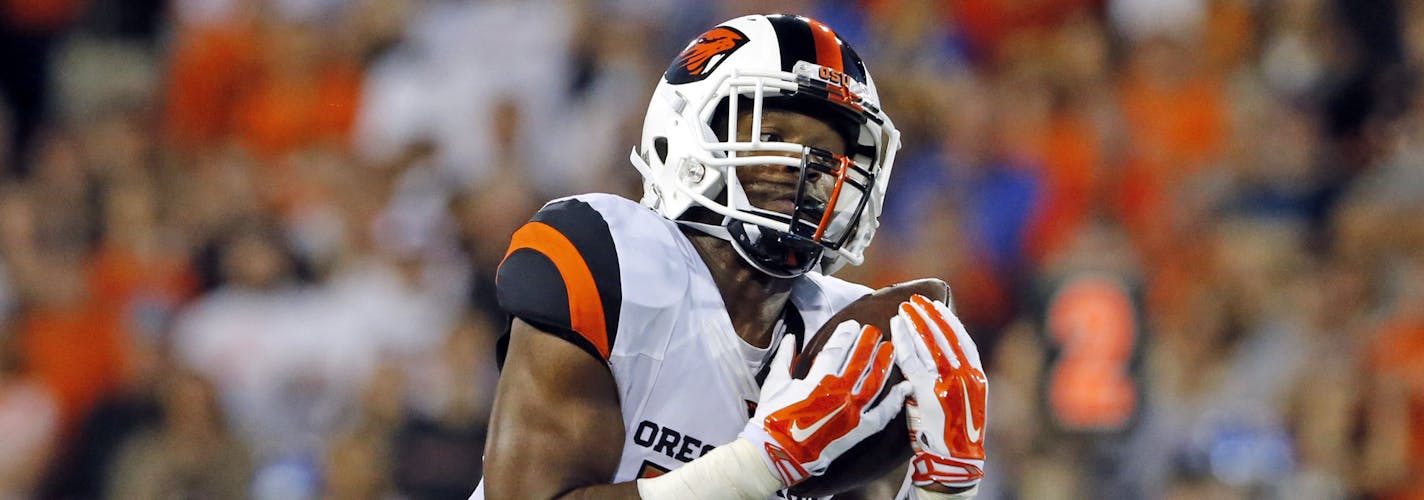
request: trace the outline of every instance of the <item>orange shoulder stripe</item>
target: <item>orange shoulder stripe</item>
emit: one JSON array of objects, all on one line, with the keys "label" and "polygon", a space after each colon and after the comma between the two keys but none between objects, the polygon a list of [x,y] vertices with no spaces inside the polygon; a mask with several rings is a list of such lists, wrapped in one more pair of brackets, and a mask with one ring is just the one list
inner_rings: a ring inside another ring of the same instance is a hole
[{"label": "orange shoulder stripe", "polygon": [[541,253],[552,261],[563,279],[568,294],[569,314],[572,329],[590,341],[605,360],[610,356],[610,349],[601,297],[591,271],[582,255],[567,237],[549,225],[536,221],[525,224],[515,232],[505,258],[517,250],[527,248]]}]

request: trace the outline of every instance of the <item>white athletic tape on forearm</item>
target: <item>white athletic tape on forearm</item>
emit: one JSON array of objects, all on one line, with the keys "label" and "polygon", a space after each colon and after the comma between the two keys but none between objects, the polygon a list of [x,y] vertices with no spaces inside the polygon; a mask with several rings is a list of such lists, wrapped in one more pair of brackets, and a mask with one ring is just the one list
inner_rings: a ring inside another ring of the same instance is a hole
[{"label": "white athletic tape on forearm", "polygon": [[699,499],[765,499],[783,487],[781,481],[774,475],[752,443],[740,438],[731,443],[717,448],[677,469],[658,477],[638,480],[637,485],[641,498],[648,500]]}]

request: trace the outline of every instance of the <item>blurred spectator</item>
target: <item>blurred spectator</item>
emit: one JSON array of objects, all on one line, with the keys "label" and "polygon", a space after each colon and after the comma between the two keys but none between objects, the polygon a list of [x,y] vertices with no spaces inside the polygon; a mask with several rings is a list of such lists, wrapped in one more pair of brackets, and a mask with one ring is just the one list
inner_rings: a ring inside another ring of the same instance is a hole
[{"label": "blurred spectator", "polygon": [[450,335],[445,346],[417,379],[426,396],[416,410],[408,413],[396,436],[395,477],[401,490],[412,498],[433,499],[466,497],[480,478],[487,420],[497,375],[490,365],[495,337],[477,317],[467,317]]},{"label": "blurred spectator", "polygon": [[142,499],[176,497],[225,498],[247,498],[251,471],[251,461],[245,446],[230,433],[221,411],[216,392],[208,382],[195,373],[178,371],[167,375],[160,384],[161,423],[155,427],[132,437],[124,442],[109,474],[109,485],[104,494],[105,498],[126,499]]},{"label": "blurred spectator", "polygon": [[77,424],[95,403],[116,387],[123,370],[124,351],[128,348],[121,337],[117,317],[97,306],[84,282],[81,257],[73,253],[57,253],[41,256],[29,286],[31,303],[16,317],[18,340],[28,373],[47,384],[56,396],[61,410],[59,423],[63,436],[69,437]]},{"label": "blurred spectator", "polygon": [[[214,144],[224,139],[232,126],[232,113],[245,84],[244,78],[256,72],[259,62],[256,13],[252,12],[254,3],[242,2],[176,2],[179,20],[187,15],[197,19],[192,22],[178,24],[175,28],[178,33],[171,51],[165,95],[165,132],[168,137],[167,143],[181,151]],[[210,14],[189,13],[204,4],[212,6]]]},{"label": "blurred spectator", "polygon": [[1356,354],[1361,340],[1349,335],[1349,323],[1359,320],[1359,312],[1345,313],[1339,305],[1352,302],[1342,294],[1340,283],[1354,281],[1327,263],[1321,269],[1304,271],[1290,287],[1289,294],[1300,309],[1303,326],[1305,357],[1311,360],[1310,375],[1296,379],[1286,416],[1295,438],[1297,462],[1296,472],[1282,485],[1282,496],[1296,498],[1339,498],[1347,496],[1356,460],[1354,449],[1355,421],[1364,375],[1358,371]]},{"label": "blurred spectator", "polygon": [[385,499],[398,497],[390,479],[391,472],[390,455],[387,442],[378,436],[362,432],[339,435],[334,441],[326,458],[327,473],[323,486],[322,497],[336,499]]},{"label": "blurred spectator", "polygon": [[105,198],[105,236],[87,268],[89,288],[93,291],[98,308],[117,319],[120,339],[125,348],[115,389],[97,402],[78,424],[76,438],[51,470],[46,496],[62,498],[88,498],[101,496],[105,487],[106,473],[117,456],[119,445],[157,418],[158,404],[155,386],[160,382],[162,365],[169,363],[163,350],[171,320],[177,309],[194,291],[196,280],[187,267],[186,255],[172,253],[171,246],[163,244],[157,217],[158,204],[149,184],[135,180],[110,186]]},{"label": "blurred spectator", "polygon": [[406,40],[375,62],[367,73],[356,133],[362,154],[375,163],[386,162],[402,153],[409,144],[426,141],[436,146],[434,161],[440,176],[464,187],[480,182],[496,169],[491,117],[500,96],[515,96],[521,110],[518,150],[533,155],[527,159],[532,180],[544,191],[559,192],[564,179],[578,176],[578,163],[563,163],[552,145],[564,142],[548,133],[559,129],[559,112],[566,103],[569,75],[568,67],[575,8],[574,3],[550,0],[517,2],[503,0],[483,2],[433,2],[411,19]]},{"label": "blurred spectator", "polygon": [[1154,37],[1131,47],[1126,69],[1121,75],[1119,97],[1127,132],[1128,158],[1120,181],[1119,210],[1135,237],[1153,259],[1175,247],[1184,229],[1177,187],[1192,182],[1203,170],[1218,167],[1225,137],[1229,133],[1222,76],[1206,72],[1206,63],[1200,53],[1191,49],[1198,40]]},{"label": "blurred spectator", "polygon": [[1070,18],[1047,39],[1054,49],[1046,64],[1050,101],[1040,137],[1030,139],[1037,143],[1035,155],[1043,165],[1043,198],[1033,216],[1027,239],[1029,257],[1039,262],[1069,245],[1075,234],[1094,217],[1103,216],[1109,207],[1106,200],[1114,172],[1109,163],[1115,147],[1113,137],[1121,133],[1121,125],[1115,119],[1118,110],[1111,89],[1112,74],[1109,35],[1103,25],[1085,12]]},{"label": "blurred spectator", "polygon": [[83,21],[86,29],[106,38],[140,40],[149,43],[155,42],[165,27],[165,13],[169,3],[180,3],[161,0],[89,0],[90,5]]},{"label": "blurred spectator", "polygon": [[471,267],[471,279],[469,297],[472,306],[487,318],[503,320],[504,313],[499,307],[495,294],[494,277],[498,265],[504,258],[508,239],[539,207],[543,200],[524,171],[505,167],[498,175],[477,187],[452,199],[451,211],[456,219],[459,241]]},{"label": "blurred spectator", "polygon": [[99,208],[96,181],[85,160],[84,152],[75,132],[56,127],[39,136],[32,165],[32,175],[25,188],[32,195],[29,200],[36,213],[44,215],[36,219],[34,245],[44,253],[69,253],[79,255],[88,250],[97,238],[100,221],[96,218]]},{"label": "blurred spectator", "polygon": [[295,263],[275,227],[257,220],[235,221],[213,248],[221,280],[219,286],[184,311],[177,317],[172,341],[178,361],[212,380],[223,406],[244,438],[260,453],[310,446],[321,414],[336,411],[324,404],[324,382],[307,362],[320,352],[311,340],[313,297],[295,276]]},{"label": "blurred spectator", "polygon": [[1277,489],[1295,466],[1284,414],[1287,398],[1307,361],[1302,328],[1307,326],[1293,307],[1290,279],[1300,270],[1301,233],[1250,221],[1234,221],[1220,226],[1213,237],[1214,251],[1205,270],[1211,278],[1192,288],[1183,309],[1158,318],[1158,345],[1150,355],[1154,400],[1140,458],[1176,461],[1168,466],[1153,468],[1169,475],[1148,480],[1164,481],[1166,491],[1204,487],[1251,496],[1282,494]]},{"label": "blurred spectator", "polygon": [[1269,87],[1291,99],[1302,99],[1318,89],[1325,77],[1327,60],[1333,48],[1328,40],[1329,26],[1324,14],[1326,3],[1318,0],[1297,0],[1282,3],[1273,13],[1265,13],[1260,69]]},{"label": "blurred spectator", "polygon": [[186,302],[197,290],[197,278],[189,267],[188,255],[174,251],[180,249],[161,226],[158,195],[150,182],[142,177],[125,182],[111,184],[105,196],[105,234],[91,261],[88,280],[101,309],[107,309],[119,317],[125,332],[132,342],[156,343],[180,305]]},{"label": "blurred spectator", "polygon": [[259,156],[269,158],[291,151],[299,146],[329,142],[344,144],[354,121],[360,94],[360,73],[356,54],[322,47],[331,41],[316,19],[306,22],[273,22],[262,27],[261,39],[266,42],[258,51],[259,60],[255,75],[242,75],[250,80],[233,104],[234,132],[242,144]]},{"label": "blurred spectator", "polygon": [[[1030,62],[1001,71],[997,87],[971,77],[930,87],[945,96],[934,110],[946,113],[929,123],[942,124],[945,136],[937,139],[934,149],[907,150],[896,172],[896,197],[886,203],[887,231],[907,238],[911,245],[919,245],[918,238],[930,239],[911,253],[954,267],[954,259],[938,259],[947,246],[962,247],[969,255],[960,260],[956,274],[974,283],[964,292],[973,305],[966,306],[965,322],[981,331],[999,331],[1014,315],[1025,274],[1030,221],[1042,200],[1042,168],[1034,147],[1047,117],[1047,90]],[[931,271],[919,265],[904,272],[912,276]]]},{"label": "blurred spectator", "polygon": [[0,443],[0,497],[15,498],[30,497],[37,492],[48,462],[52,457],[59,434],[59,408],[47,389],[31,377],[25,376],[20,352],[13,332],[6,328],[7,323],[0,322],[0,349],[0,434],[8,437]]},{"label": "blurred spectator", "polygon": [[[520,139],[528,117],[518,101],[511,98],[501,100],[494,113],[494,139],[500,159],[496,161],[502,178],[521,171],[526,176],[532,175],[530,168],[507,164],[505,159],[525,161],[554,161],[573,166],[565,171],[569,178],[559,183],[557,195],[588,191],[622,193],[640,197],[641,179],[626,164],[627,145],[623,138],[637,138],[641,131],[642,117],[639,112],[649,99],[642,88],[655,81],[664,69],[655,62],[661,59],[651,55],[652,41],[658,33],[632,21],[617,21],[589,12],[587,8],[576,28],[572,50],[574,75],[554,126],[541,130],[539,138],[560,146],[550,149],[550,157],[540,160],[538,155],[520,149],[529,145]],[[678,46],[688,40],[679,40],[670,46]],[[500,184],[498,179],[485,186]]]},{"label": "blurred spectator", "polygon": [[163,372],[160,365],[165,362],[152,341],[130,338],[135,343],[129,350],[128,369],[122,385],[114,394],[99,401],[79,425],[77,433],[67,449],[57,456],[51,466],[42,496],[50,498],[95,498],[103,496],[119,456],[121,445],[156,423],[160,416],[158,388]]},{"label": "blurred spectator", "polygon": [[0,62],[0,109],[7,111],[10,136],[6,170],[0,173],[7,177],[22,177],[28,174],[30,165],[27,159],[33,138],[45,122],[45,115],[51,105],[51,64],[56,44],[65,30],[81,13],[88,2],[84,0],[7,0],[0,4]]},{"label": "blurred spectator", "polygon": [[1092,0],[1038,0],[1010,3],[981,0],[954,0],[947,3],[950,8],[942,10],[944,18],[958,26],[977,60],[984,64],[991,66],[1002,57],[1009,56],[1031,47],[1050,29],[1074,14],[1097,7],[1103,2]]},{"label": "blurred spectator", "polygon": [[1424,259],[1420,243],[1417,239],[1411,246],[1412,254],[1399,261],[1389,315],[1372,341],[1367,364],[1371,381],[1367,388],[1365,413],[1366,429],[1361,469],[1367,490],[1387,498],[1416,498],[1424,496],[1424,379],[1418,368],[1424,361],[1424,284]]},{"label": "blurred spectator", "polygon": [[1138,41],[1159,37],[1172,38],[1194,38],[1200,35],[1205,20],[1209,2],[1202,0],[1114,0],[1109,3],[1108,11],[1117,31],[1131,40]]},{"label": "blurred spectator", "polygon": [[366,359],[346,361],[363,378],[369,375],[371,360],[383,358],[403,363],[416,363],[421,354],[441,345],[450,325],[455,321],[469,285],[470,265],[457,250],[455,228],[448,211],[447,190],[427,165],[416,164],[392,175],[377,202],[361,210],[371,210],[351,219],[352,240],[363,240],[350,246],[331,271],[320,292],[322,306],[327,308],[333,336],[329,349]]},{"label": "blurred spectator", "polygon": [[403,395],[412,385],[408,384],[404,369],[394,363],[381,363],[364,388],[357,406],[348,416],[334,435],[322,459],[323,476],[322,497],[327,498],[395,498],[395,479],[398,469],[395,437],[405,404]]}]

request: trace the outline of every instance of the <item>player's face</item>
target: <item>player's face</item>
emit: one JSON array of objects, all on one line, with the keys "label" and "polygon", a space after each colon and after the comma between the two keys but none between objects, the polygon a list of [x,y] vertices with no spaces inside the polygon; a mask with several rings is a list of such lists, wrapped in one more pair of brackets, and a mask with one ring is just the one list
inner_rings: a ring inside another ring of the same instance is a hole
[{"label": "player's face", "polygon": [[[796,210],[795,199],[801,174],[799,168],[779,165],[737,168],[737,176],[752,206],[787,215]],[[846,150],[845,140],[830,126],[821,120],[796,112],[772,109],[764,111],[760,133],[762,141],[797,143],[842,155]],[[835,182],[828,176],[810,169],[806,174],[807,185],[806,198],[816,201],[815,205],[822,206],[829,198]],[[752,123],[751,113],[744,113],[739,117],[736,129],[741,134],[749,133]],[[780,155],[796,157],[795,154],[771,152],[751,152],[746,155]],[[738,140],[750,140],[747,136]]]}]

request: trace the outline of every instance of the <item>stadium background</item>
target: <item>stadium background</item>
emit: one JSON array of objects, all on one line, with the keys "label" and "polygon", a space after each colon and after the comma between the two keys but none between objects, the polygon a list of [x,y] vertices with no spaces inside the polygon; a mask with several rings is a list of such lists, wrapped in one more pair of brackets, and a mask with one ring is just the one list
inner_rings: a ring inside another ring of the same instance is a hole
[{"label": "stadium background", "polygon": [[464,498],[475,484],[493,382],[492,341],[500,328],[490,279],[511,231],[548,198],[593,190],[638,195],[638,178],[626,162],[656,77],[686,41],[719,20],[754,11],[798,11],[831,24],[864,55],[905,138],[881,231],[866,264],[843,275],[878,286],[921,275],[946,278],[992,372],[988,475],[981,498],[1424,498],[1424,115],[1417,91],[1424,62],[1424,3],[1400,0],[873,0],[680,2],[676,0],[3,0],[0,57],[0,435],[0,498]]}]

